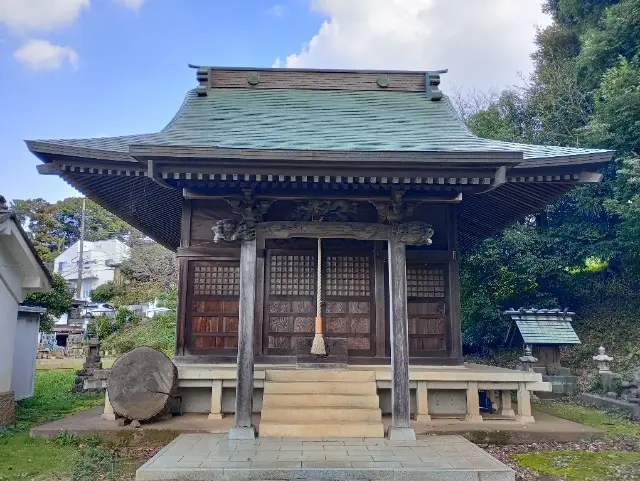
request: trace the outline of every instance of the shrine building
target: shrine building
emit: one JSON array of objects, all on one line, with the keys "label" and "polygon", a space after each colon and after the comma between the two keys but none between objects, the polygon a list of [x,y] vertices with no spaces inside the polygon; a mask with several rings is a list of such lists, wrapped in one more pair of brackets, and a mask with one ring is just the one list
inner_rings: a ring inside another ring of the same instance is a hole
[{"label": "shrine building", "polygon": [[[236,414],[232,438],[253,436],[252,413],[261,413],[260,436],[382,436],[381,415],[391,414],[389,437],[397,439],[412,438],[412,422],[428,422],[432,416],[451,416],[481,423],[479,392],[487,392],[500,416],[522,423],[531,422],[530,392],[550,389],[539,374],[463,363],[458,265],[461,251],[543,208],[578,185],[600,181],[599,169],[612,158],[612,151],[520,144],[484,139],[471,134],[438,84],[444,71],[353,71],[196,67],[198,86],[189,91],[175,117],[158,133],[104,138],[26,141],[29,149],[42,161],[39,173],[58,175],[88,197],[177,254],[180,268],[175,362],[178,367],[183,411],[208,412],[211,419]],[[512,410],[510,393],[517,390],[518,411]]]}]

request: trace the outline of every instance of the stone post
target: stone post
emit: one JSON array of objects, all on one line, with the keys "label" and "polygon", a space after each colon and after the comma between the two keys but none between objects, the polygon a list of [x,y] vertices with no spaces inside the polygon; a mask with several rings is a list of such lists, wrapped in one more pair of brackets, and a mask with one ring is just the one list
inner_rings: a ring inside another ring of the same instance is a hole
[{"label": "stone post", "polygon": [[483,419],[480,413],[479,392],[478,389],[478,383],[474,381],[470,381],[467,385],[467,391],[466,395],[467,403],[465,421],[470,422],[476,423],[483,422]]},{"label": "stone post", "polygon": [[237,371],[236,396],[235,403],[235,424],[229,433],[229,440],[255,439],[255,429],[252,423],[252,410],[254,381],[254,343],[253,339],[254,327],[257,250],[256,238],[242,241],[241,250],[240,273],[240,292],[238,338]]},{"label": "stone post", "polygon": [[507,390],[501,390],[500,393],[500,412],[502,416],[510,417],[514,417],[515,415],[514,411],[512,407],[511,396],[511,391]]},{"label": "stone post", "polygon": [[535,422],[535,421],[532,415],[531,403],[531,399],[530,392],[526,388],[526,383],[522,382],[518,384],[517,396],[518,412],[516,417],[516,421],[520,423],[531,423]]},{"label": "stone post", "polygon": [[210,414],[208,415],[208,419],[213,420],[218,420],[223,418],[222,409],[222,379],[214,379],[212,382],[211,399],[211,403]]},{"label": "stone post", "polygon": [[106,420],[115,421],[117,420],[119,416],[115,413],[109,399],[108,391],[105,390],[105,401],[103,415],[102,413],[101,418]]},{"label": "stone post", "polygon": [[418,381],[417,383],[416,402],[417,406],[416,421],[423,422],[430,422],[431,418],[429,414],[428,403],[428,396],[427,381]]},{"label": "stone post", "polygon": [[416,439],[414,431],[410,426],[409,358],[406,271],[406,247],[404,242],[398,240],[395,236],[391,236],[388,243],[390,308],[391,322],[390,336],[391,346],[392,403],[392,423],[387,433],[390,440],[412,440]]}]

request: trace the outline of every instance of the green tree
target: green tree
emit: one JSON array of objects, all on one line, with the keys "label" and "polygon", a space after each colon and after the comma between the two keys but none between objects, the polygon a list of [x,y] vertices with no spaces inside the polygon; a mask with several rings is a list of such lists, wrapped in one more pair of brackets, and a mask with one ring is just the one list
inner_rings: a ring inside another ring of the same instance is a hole
[{"label": "green tree", "polygon": [[629,298],[627,287],[640,279],[640,143],[640,0],[546,0],[544,8],[555,20],[552,25],[538,32],[536,38],[537,50],[533,56],[535,71],[523,88],[509,90],[496,97],[487,107],[467,117],[469,126],[477,135],[501,140],[580,147],[597,147],[617,150],[617,160],[602,170],[604,177],[602,183],[581,186],[534,215],[464,253],[461,265],[461,285],[465,344],[481,350],[498,343],[506,322],[499,312],[506,307],[544,307],[559,305],[578,309],[592,305],[595,299],[616,303]]},{"label": "green tree", "polygon": [[[29,235],[38,253],[44,262],[52,262],[57,255],[79,239],[82,213],[82,197],[71,197],[52,204],[42,199],[13,200],[12,209]],[[133,228],[91,200],[87,198],[85,217],[85,238],[90,241],[103,240],[115,237],[125,240],[136,232]]]},{"label": "green tree", "polygon": [[63,278],[57,274],[53,274],[52,279],[52,287],[49,291],[29,293],[25,298],[23,304],[29,306],[43,307],[47,309],[46,314],[41,317],[40,330],[47,331],[51,329],[53,325],[53,319],[58,317],[67,312],[71,309],[73,300],[73,293]]},{"label": "green tree", "polygon": [[124,288],[112,282],[108,282],[96,287],[95,289],[91,290],[89,294],[91,301],[99,303],[105,303],[110,302],[123,293]]}]

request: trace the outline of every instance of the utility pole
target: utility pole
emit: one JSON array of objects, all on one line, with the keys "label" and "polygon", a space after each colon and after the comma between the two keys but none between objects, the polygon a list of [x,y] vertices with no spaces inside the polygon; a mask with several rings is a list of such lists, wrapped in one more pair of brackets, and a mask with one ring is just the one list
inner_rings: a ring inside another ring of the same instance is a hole
[{"label": "utility pole", "polygon": [[76,292],[77,299],[82,299],[82,291],[83,269],[83,255],[84,247],[85,223],[86,197],[83,197],[80,234],[77,277]]}]

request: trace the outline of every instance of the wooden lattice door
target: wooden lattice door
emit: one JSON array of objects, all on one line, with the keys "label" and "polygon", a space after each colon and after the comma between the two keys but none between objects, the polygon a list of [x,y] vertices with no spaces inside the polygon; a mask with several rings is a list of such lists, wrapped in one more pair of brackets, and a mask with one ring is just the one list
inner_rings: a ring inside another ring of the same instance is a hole
[{"label": "wooden lattice door", "polygon": [[311,251],[269,250],[267,257],[266,268],[267,292],[264,317],[266,324],[264,331],[264,351],[271,355],[291,355],[295,353],[296,345],[296,337],[302,336],[307,337],[313,335],[316,310],[316,266],[317,258],[315,253]]},{"label": "wooden lattice door", "polygon": [[[316,251],[269,250],[267,257],[267,299],[265,310],[266,327],[264,337],[265,352],[272,355],[295,355],[297,337],[313,337],[316,311]],[[375,311],[373,293],[372,257],[368,254],[339,254],[327,253],[323,258],[323,308],[324,330],[327,337],[346,337],[350,356],[372,356],[375,351]]]},{"label": "wooden lattice door", "polygon": [[446,351],[446,328],[447,322],[446,303],[446,271],[444,266],[433,265],[425,266],[414,266],[408,265],[407,271],[408,320],[409,346],[412,355],[428,355],[433,351]]},{"label": "wooden lattice door", "polygon": [[238,337],[239,303],[240,278],[239,261],[189,261],[189,284],[186,313],[187,345],[188,349],[194,353],[206,351],[218,354],[233,354],[237,351]]},{"label": "wooden lattice door", "polygon": [[349,254],[329,254],[323,259],[324,303],[324,312],[325,330],[327,337],[346,338],[349,356],[373,356],[375,352],[375,312],[373,263],[372,254]]}]

